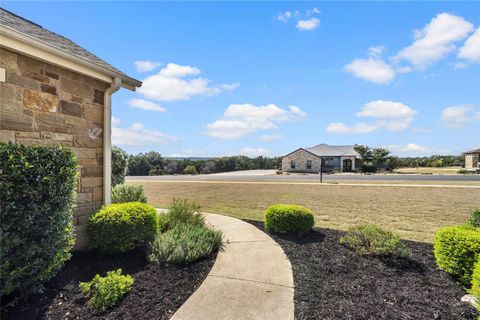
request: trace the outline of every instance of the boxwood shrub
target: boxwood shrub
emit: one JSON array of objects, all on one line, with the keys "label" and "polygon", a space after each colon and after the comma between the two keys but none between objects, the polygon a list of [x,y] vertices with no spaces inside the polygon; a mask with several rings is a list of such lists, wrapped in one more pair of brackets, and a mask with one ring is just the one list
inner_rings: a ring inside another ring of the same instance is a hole
[{"label": "boxwood shrub", "polygon": [[269,207],[265,212],[265,226],[266,230],[281,233],[292,233],[300,235],[305,233],[313,227],[314,223],[314,216],[310,210],[302,206],[290,204],[277,204]]},{"label": "boxwood shrub", "polygon": [[138,247],[142,247],[153,240],[157,231],[157,216],[156,209],[152,206],[142,203],[136,202],[128,203],[112,204],[104,207],[99,211],[90,217],[87,226],[87,235],[91,246],[100,250],[106,253],[125,252],[133,250]]},{"label": "boxwood shrub", "polygon": [[472,279],[470,293],[477,297],[479,300],[480,298],[480,258],[479,258],[476,263],[472,274]]},{"label": "boxwood shrub", "polygon": [[474,264],[480,256],[480,229],[465,225],[451,226],[442,228],[435,234],[434,249],[435,258],[438,265],[441,269],[458,278],[458,280],[466,286],[470,286]]},{"label": "boxwood shrub", "polygon": [[136,202],[147,203],[147,198],[144,192],[144,189],[142,185],[134,185],[120,184],[113,187],[112,192],[112,203],[119,203]]},{"label": "boxwood shrub", "polygon": [[72,220],[76,198],[76,172],[77,162],[73,153],[67,148],[60,146],[26,146],[14,144],[0,144],[0,202],[1,206],[0,215],[1,226],[0,241],[0,291],[2,296],[21,297],[33,293],[43,292],[43,283],[50,279],[62,266],[65,261],[70,258],[70,250],[74,243]]}]

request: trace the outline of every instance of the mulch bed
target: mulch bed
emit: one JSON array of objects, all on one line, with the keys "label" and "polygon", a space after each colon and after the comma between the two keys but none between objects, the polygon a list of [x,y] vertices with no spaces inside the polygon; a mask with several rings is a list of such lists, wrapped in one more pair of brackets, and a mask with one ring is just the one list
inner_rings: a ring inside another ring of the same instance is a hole
[{"label": "mulch bed", "polygon": [[[410,241],[406,242],[411,251],[411,257],[402,259],[392,259],[360,256],[350,251],[337,242],[344,232],[320,228],[316,228],[302,237],[273,234],[269,234],[282,247],[292,264],[295,287],[295,319],[386,319],[390,320],[427,319],[477,320],[477,312],[470,304],[459,301],[466,293],[451,277],[436,267],[433,252],[433,245]],[[263,230],[263,222],[248,221],[259,228]]]},{"label": "mulch bed", "polygon": [[[183,266],[167,265],[152,265],[147,263],[144,253],[137,251],[130,253],[112,256],[106,256],[92,251],[81,253],[75,253],[58,274],[48,283],[46,292],[42,295],[33,296],[27,301],[10,310],[2,310],[2,319],[134,319],[169,319],[174,313],[189,297],[203,281],[213,266],[216,257],[216,253],[202,260],[192,264]],[[112,311],[104,313],[97,313],[86,304],[86,300],[80,291],[78,283],[91,280],[95,274],[105,275],[107,271],[114,270],[122,268],[123,274],[130,274],[135,280],[132,290]]]}]

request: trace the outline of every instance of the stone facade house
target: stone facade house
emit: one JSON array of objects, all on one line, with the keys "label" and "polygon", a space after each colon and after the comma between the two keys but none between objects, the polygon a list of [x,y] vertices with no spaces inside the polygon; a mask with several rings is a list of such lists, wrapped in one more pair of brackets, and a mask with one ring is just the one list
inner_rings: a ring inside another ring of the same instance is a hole
[{"label": "stone facade house", "polygon": [[330,146],[326,144],[320,144],[310,148],[300,148],[288,154],[282,158],[282,172],[294,172],[319,173],[322,166],[323,166],[323,172],[335,171],[348,172],[354,172],[361,167],[362,161],[360,155],[355,151],[354,146]]},{"label": "stone facade house", "polygon": [[133,90],[142,84],[79,46],[73,42],[34,23],[0,8],[0,141],[24,144],[60,144],[70,147],[77,156],[79,173],[77,207],[74,222],[77,238],[75,249],[80,249],[86,246],[84,230],[88,217],[103,205],[110,203],[111,185],[111,95],[122,87]]},{"label": "stone facade house", "polygon": [[463,154],[465,157],[465,169],[475,170],[479,170],[480,168],[480,148],[476,149],[475,149],[464,152]]}]

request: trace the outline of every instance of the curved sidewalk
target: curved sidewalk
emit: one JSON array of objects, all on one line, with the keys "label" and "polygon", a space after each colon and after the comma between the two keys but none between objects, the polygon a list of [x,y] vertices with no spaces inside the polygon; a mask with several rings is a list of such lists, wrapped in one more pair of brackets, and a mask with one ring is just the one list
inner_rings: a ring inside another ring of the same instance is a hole
[{"label": "curved sidewalk", "polygon": [[224,244],[211,271],[202,284],[172,317],[172,320],[294,320],[294,288],[291,264],[279,245],[266,234],[250,224],[234,218],[215,214],[205,214],[207,222],[214,227],[223,231],[224,237]]}]

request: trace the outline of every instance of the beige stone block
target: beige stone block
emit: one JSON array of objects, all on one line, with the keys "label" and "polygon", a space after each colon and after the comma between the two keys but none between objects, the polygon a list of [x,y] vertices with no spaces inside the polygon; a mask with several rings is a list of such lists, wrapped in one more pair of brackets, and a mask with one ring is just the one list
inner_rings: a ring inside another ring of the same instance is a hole
[{"label": "beige stone block", "polygon": [[[86,235],[86,225],[75,225],[74,230],[75,242],[74,246],[71,251],[77,251],[84,250],[88,248],[88,243]],[[75,220],[75,224],[76,224],[76,218]]]},{"label": "beige stone block", "polygon": [[81,204],[83,205],[78,204],[74,215],[76,217],[81,216],[88,215],[92,214],[95,210],[94,205],[93,203],[89,203],[85,204]]},{"label": "beige stone block", "polygon": [[84,193],[77,193],[77,202],[79,205],[82,204],[88,203],[92,202],[92,197],[93,193],[91,192],[88,192]]},{"label": "beige stone block", "polygon": [[21,101],[6,99],[0,99],[0,108],[2,111],[14,113],[22,113],[24,108],[23,109],[23,104]]},{"label": "beige stone block", "polygon": [[64,100],[60,100],[60,109],[62,113],[78,117],[82,117],[82,105],[76,102],[72,102]]},{"label": "beige stone block", "polygon": [[13,84],[15,85],[34,90],[40,90],[40,83],[30,78],[19,75],[13,72],[7,72],[7,83]]},{"label": "beige stone block", "polygon": [[3,112],[3,110],[0,114],[0,129],[7,129],[23,131],[34,131],[34,118],[23,114],[15,113]]},{"label": "beige stone block", "polygon": [[86,127],[80,127],[72,126],[68,126],[68,132],[73,134],[76,135],[88,135],[89,133],[89,129]]},{"label": "beige stone block", "polygon": [[45,63],[39,60],[34,59],[20,54],[18,54],[17,59],[18,67],[23,75],[23,73],[29,73],[33,72],[38,74],[42,74],[43,68],[44,70]]},{"label": "beige stone block", "polygon": [[47,140],[45,139],[33,139],[17,138],[16,141],[18,143],[26,145],[38,144],[47,145],[62,145],[70,147],[72,146],[72,142],[66,141]]},{"label": "beige stone block", "polygon": [[19,131],[15,132],[15,136],[18,138],[36,139],[39,139],[40,137],[40,133],[38,132],[17,132]]},{"label": "beige stone block", "polygon": [[103,145],[103,140],[102,138],[92,137],[81,135],[76,135],[74,139],[75,145],[75,146],[84,147],[102,147]]},{"label": "beige stone block", "polygon": [[75,95],[79,96],[88,100],[92,100],[93,98],[93,88],[87,84],[82,82],[83,81],[77,81],[70,78],[62,78],[60,82],[60,89],[69,93]]},{"label": "beige stone block", "polygon": [[37,91],[29,90],[31,89],[26,89],[24,93],[24,97],[23,101],[25,107],[46,112],[57,112],[58,106],[58,100],[56,96],[50,94]]},{"label": "beige stone block", "polygon": [[47,139],[59,141],[68,141],[72,142],[73,140],[73,134],[64,133],[48,132],[41,132],[41,138],[43,139]]},{"label": "beige stone block", "polygon": [[103,108],[93,105],[85,105],[84,108],[84,117],[85,119],[101,123],[103,123]]},{"label": "beige stone block", "polygon": [[87,120],[77,117],[74,116],[64,115],[64,123],[67,125],[79,127],[88,128],[87,126],[88,126]]},{"label": "beige stone block", "polygon": [[11,70],[15,70],[18,68],[17,59],[17,54],[9,50],[2,48],[0,48],[0,67]]},{"label": "beige stone block", "polygon": [[95,148],[82,148],[76,147],[71,149],[74,152],[78,159],[95,159],[96,157],[96,152]]},{"label": "beige stone block", "polygon": [[102,177],[103,175],[103,167],[101,166],[90,166],[86,167],[82,167],[81,173],[82,171],[82,177]]},{"label": "beige stone block", "polygon": [[6,143],[10,142],[14,143],[15,141],[15,135],[14,131],[6,130],[0,130],[0,142]]},{"label": "beige stone block", "polygon": [[59,125],[46,124],[38,123],[37,126],[37,130],[42,131],[50,132],[63,133],[69,133],[69,128],[65,126]]},{"label": "beige stone block", "polygon": [[102,201],[103,199],[103,188],[94,188],[93,191],[92,197],[92,201]]},{"label": "beige stone block", "polygon": [[48,124],[59,125],[63,124],[63,117],[60,115],[55,113],[45,112],[41,112],[43,111],[39,112],[38,113],[36,118],[38,123],[44,123]]},{"label": "beige stone block", "polygon": [[23,88],[7,83],[0,82],[0,98],[2,99],[9,100],[22,101],[23,97]]},{"label": "beige stone block", "polygon": [[101,177],[82,177],[81,181],[82,189],[84,188],[95,187],[101,187],[103,184],[103,178]]}]

